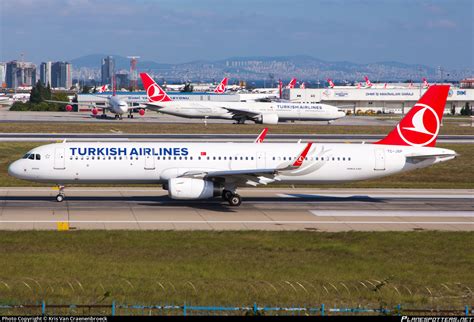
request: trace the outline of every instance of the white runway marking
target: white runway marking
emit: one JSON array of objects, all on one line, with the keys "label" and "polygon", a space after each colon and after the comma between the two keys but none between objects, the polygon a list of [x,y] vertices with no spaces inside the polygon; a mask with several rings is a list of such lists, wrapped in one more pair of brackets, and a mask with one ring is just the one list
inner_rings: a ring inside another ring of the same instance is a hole
[{"label": "white runway marking", "polygon": [[421,217],[447,217],[445,218],[453,217],[474,218],[474,212],[470,211],[412,211],[408,212],[404,211],[397,211],[375,210],[353,210],[355,211],[347,210],[311,210],[310,212],[314,215],[318,217],[414,217],[412,218]]},{"label": "white runway marking", "polygon": [[350,198],[359,198],[363,197],[368,198],[373,198],[396,199],[400,198],[407,199],[445,199],[474,199],[474,194],[447,195],[445,194],[381,194],[342,194],[338,193],[330,194],[325,193],[319,194],[314,194],[297,193],[293,194],[277,194],[278,197],[283,198],[315,198],[319,197]]}]

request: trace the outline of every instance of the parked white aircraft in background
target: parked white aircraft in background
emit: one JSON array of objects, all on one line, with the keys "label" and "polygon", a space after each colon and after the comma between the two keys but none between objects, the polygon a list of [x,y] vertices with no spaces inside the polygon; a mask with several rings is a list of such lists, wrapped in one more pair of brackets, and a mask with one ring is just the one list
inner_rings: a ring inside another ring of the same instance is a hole
[{"label": "parked white aircraft in background", "polygon": [[187,200],[204,199],[220,196],[232,206],[241,205],[241,198],[236,192],[237,187],[264,185],[271,183],[304,184],[334,183],[377,178],[425,167],[455,158],[456,152],[448,149],[434,148],[449,90],[449,85],[432,85],[394,129],[383,139],[373,144],[287,143],[220,143],[198,142],[193,143],[177,142],[66,142],[46,145],[34,148],[9,166],[8,173],[16,178],[43,183],[53,183],[61,188],[55,200],[62,201],[65,197],[63,189],[65,184],[105,184],[161,184],[168,192],[170,198]]},{"label": "parked white aircraft in background", "polygon": [[140,75],[149,100],[146,104],[147,108],[167,114],[189,118],[218,119],[224,119],[235,120],[239,123],[244,123],[247,119],[259,124],[277,124],[278,122],[294,120],[312,120],[331,121],[345,116],[344,112],[340,111],[334,106],[323,104],[305,104],[281,102],[232,102],[210,101],[173,101],[153,79],[147,73],[141,73]]},{"label": "parked white aircraft in background", "polygon": [[[46,100],[48,102],[69,104],[65,106],[67,111],[72,111],[72,104],[77,105],[85,105],[93,108],[91,113],[96,117],[99,113],[99,109],[102,109],[102,113],[100,117],[105,118],[107,117],[106,112],[107,110],[114,114],[115,119],[122,119],[124,114],[128,113],[127,118],[134,118],[133,111],[136,107],[129,106],[126,101],[116,96],[116,89],[114,84],[112,94],[106,97],[98,96],[100,99],[86,103],[75,103],[73,102]],[[107,90],[107,85],[102,85],[96,93],[103,93],[102,90]],[[139,115],[143,116],[145,113],[145,109],[139,109]]]}]

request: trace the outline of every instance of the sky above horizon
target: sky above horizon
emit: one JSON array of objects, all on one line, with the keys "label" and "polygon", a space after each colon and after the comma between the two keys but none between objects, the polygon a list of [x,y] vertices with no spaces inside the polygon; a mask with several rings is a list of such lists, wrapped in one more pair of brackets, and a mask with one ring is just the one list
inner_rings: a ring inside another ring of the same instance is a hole
[{"label": "sky above horizon", "polygon": [[0,5],[0,62],[20,58],[20,54],[24,53],[25,60],[37,63],[42,61],[69,60],[86,55],[100,53],[123,55],[139,55],[144,60],[151,60],[162,63],[179,63],[202,59],[215,60],[238,56],[275,56],[308,55],[328,61],[348,61],[358,63],[393,61],[411,64],[420,64],[448,69],[474,69],[474,0],[440,0],[436,1],[408,0],[330,0],[310,1],[269,0],[253,1],[249,0],[231,1],[202,0],[198,1],[144,0],[1,0]]}]

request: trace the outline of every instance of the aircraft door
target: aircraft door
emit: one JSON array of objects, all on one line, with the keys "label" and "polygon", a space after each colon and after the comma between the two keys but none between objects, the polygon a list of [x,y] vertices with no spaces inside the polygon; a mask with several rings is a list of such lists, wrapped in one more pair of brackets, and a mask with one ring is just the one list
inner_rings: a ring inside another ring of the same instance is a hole
[{"label": "aircraft door", "polygon": [[262,169],[266,168],[266,165],[265,152],[257,152],[256,157],[256,165],[257,169]]},{"label": "aircraft door", "polygon": [[55,148],[54,167],[54,169],[62,170],[65,169],[65,149],[63,148]]},{"label": "aircraft door", "polygon": [[144,165],[145,170],[154,170],[155,168],[155,160],[154,156],[150,155],[146,155],[145,158],[145,167]]},{"label": "aircraft door", "polygon": [[383,148],[378,148],[374,150],[375,156],[375,163],[374,170],[385,170],[385,153]]}]

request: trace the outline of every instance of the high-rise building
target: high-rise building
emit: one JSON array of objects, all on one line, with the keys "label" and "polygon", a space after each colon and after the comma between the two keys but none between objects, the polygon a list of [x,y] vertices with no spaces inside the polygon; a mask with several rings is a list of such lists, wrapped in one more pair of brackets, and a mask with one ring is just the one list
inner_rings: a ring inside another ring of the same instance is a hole
[{"label": "high-rise building", "polygon": [[2,62],[0,62],[0,86],[3,87],[1,88],[6,87],[6,64]]},{"label": "high-rise building", "polygon": [[30,62],[22,62],[14,60],[7,63],[6,66],[6,77],[5,77],[8,88],[16,88],[22,86],[33,86],[36,82],[36,65]]},{"label": "high-rise building", "polygon": [[112,56],[108,56],[103,59],[102,58],[101,71],[101,84],[103,85],[112,83],[113,76],[115,73],[115,61],[113,57]]},{"label": "high-rise building", "polygon": [[116,74],[116,85],[118,89],[127,87],[130,85],[128,73],[121,72]]},{"label": "high-rise building", "polygon": [[51,71],[52,63],[50,62],[42,62],[40,66],[40,80],[44,86],[48,86],[48,83],[51,87]]},{"label": "high-rise building", "polygon": [[64,88],[69,89],[72,85],[72,65],[67,62],[53,62],[51,65],[51,88]]}]

